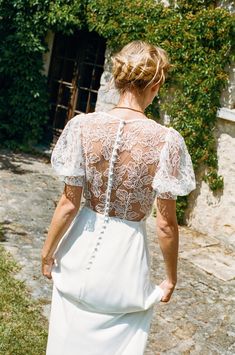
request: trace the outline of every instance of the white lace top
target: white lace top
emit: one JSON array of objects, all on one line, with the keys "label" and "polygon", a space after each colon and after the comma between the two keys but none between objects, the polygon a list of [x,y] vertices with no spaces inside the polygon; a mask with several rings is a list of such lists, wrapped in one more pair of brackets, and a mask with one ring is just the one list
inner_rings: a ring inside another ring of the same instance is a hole
[{"label": "white lace top", "polygon": [[84,195],[86,202],[86,206],[104,215],[115,216],[124,219],[138,221],[145,218],[150,214],[155,197],[166,199],[175,199],[179,195],[188,195],[195,187],[195,178],[190,156],[182,136],[175,129],[165,127],[150,119],[122,119],[104,112],[77,115],[67,123],[54,148],[51,158],[51,164],[55,171],[66,184],[84,187]]}]

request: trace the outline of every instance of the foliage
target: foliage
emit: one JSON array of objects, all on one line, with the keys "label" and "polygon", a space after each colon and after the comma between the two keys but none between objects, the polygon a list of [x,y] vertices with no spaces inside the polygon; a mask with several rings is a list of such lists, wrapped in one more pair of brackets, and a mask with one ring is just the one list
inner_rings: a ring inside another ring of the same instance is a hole
[{"label": "foliage", "polygon": [[[160,93],[160,105],[162,110],[172,117],[171,124],[184,136],[196,169],[201,166],[206,167],[205,179],[213,191],[223,187],[223,178],[217,175],[217,160],[214,130],[221,91],[227,81],[227,74],[225,68],[231,57],[232,40],[234,32],[232,16],[225,9],[215,7],[216,1],[208,0],[189,1],[185,0],[170,1],[171,7],[164,7],[158,0],[138,0],[134,1],[120,0],[113,1],[105,0],[70,1],[66,0],[0,0],[0,29],[1,33],[0,48],[0,83],[2,83],[0,91],[0,141],[15,142],[29,145],[40,139],[43,125],[47,123],[47,109],[46,79],[42,76],[42,55],[46,50],[44,39],[47,30],[59,31],[69,34],[78,29],[86,28],[90,31],[95,31],[106,38],[109,46],[114,50],[135,39],[143,39],[166,49],[173,65],[171,73]],[[155,116],[158,109],[155,104],[148,111],[150,115]],[[185,199],[179,200],[179,206],[186,206]]]},{"label": "foliage", "polygon": [[0,44],[0,81],[1,85],[0,94],[0,141],[9,147],[14,148],[20,145],[21,148],[26,148],[39,141],[42,135],[43,129],[47,122],[48,106],[48,100],[46,79],[42,73],[43,67],[42,54],[46,52],[47,48],[44,41],[46,33],[49,28],[55,31],[63,31],[68,34],[73,32],[76,29],[82,27],[84,10],[83,5],[83,1],[67,1],[59,0],[55,1],[29,0],[2,0],[0,3],[0,31],[1,35]]},{"label": "foliage", "polygon": [[4,252],[4,247],[0,246],[0,292],[1,296],[0,301],[0,354],[36,355],[35,354],[42,355],[45,353],[47,333],[47,330],[45,326],[45,320],[41,314],[41,307],[37,302],[30,300],[30,297],[23,282],[15,279],[13,275],[19,270],[19,268],[8,253]]}]

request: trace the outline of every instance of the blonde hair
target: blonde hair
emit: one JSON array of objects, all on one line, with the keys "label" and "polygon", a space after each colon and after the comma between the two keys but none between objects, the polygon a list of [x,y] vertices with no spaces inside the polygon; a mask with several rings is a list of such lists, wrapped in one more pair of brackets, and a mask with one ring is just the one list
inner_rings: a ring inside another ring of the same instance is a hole
[{"label": "blonde hair", "polygon": [[167,72],[171,66],[169,62],[167,54],[165,50],[161,48],[145,42],[144,41],[136,40],[123,47],[121,51],[115,54],[112,58],[113,68],[112,67],[113,79],[115,86],[121,93],[134,88],[140,92],[152,84],[159,84],[160,87],[165,81]]}]

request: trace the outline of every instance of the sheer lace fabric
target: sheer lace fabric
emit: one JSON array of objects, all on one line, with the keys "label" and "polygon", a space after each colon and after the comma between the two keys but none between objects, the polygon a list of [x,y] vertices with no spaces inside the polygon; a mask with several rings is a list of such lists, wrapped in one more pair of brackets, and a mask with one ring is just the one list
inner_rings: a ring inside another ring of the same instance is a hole
[{"label": "sheer lace fabric", "polygon": [[99,213],[124,219],[138,221],[147,217],[151,211],[155,197],[170,199],[175,199],[179,195],[186,195],[195,188],[195,179],[191,159],[182,136],[174,129],[165,127],[149,119],[129,119],[123,120],[103,112],[84,114],[76,116],[67,123],[52,153],[51,164],[55,171],[66,184],[78,186],[83,186],[86,206]]}]

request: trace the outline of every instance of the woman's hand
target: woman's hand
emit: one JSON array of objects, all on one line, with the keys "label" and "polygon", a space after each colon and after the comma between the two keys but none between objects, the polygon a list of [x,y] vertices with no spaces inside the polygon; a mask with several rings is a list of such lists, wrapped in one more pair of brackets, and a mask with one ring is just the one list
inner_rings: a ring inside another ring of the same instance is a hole
[{"label": "woman's hand", "polygon": [[54,258],[52,257],[48,258],[44,258],[42,255],[42,274],[49,279],[51,279],[52,278],[51,274],[53,263],[54,265]]},{"label": "woman's hand", "polygon": [[163,298],[162,296],[161,302],[169,302],[170,299],[175,287],[175,284],[166,279],[167,280],[165,280],[158,286],[161,287],[163,289],[164,293]]}]

